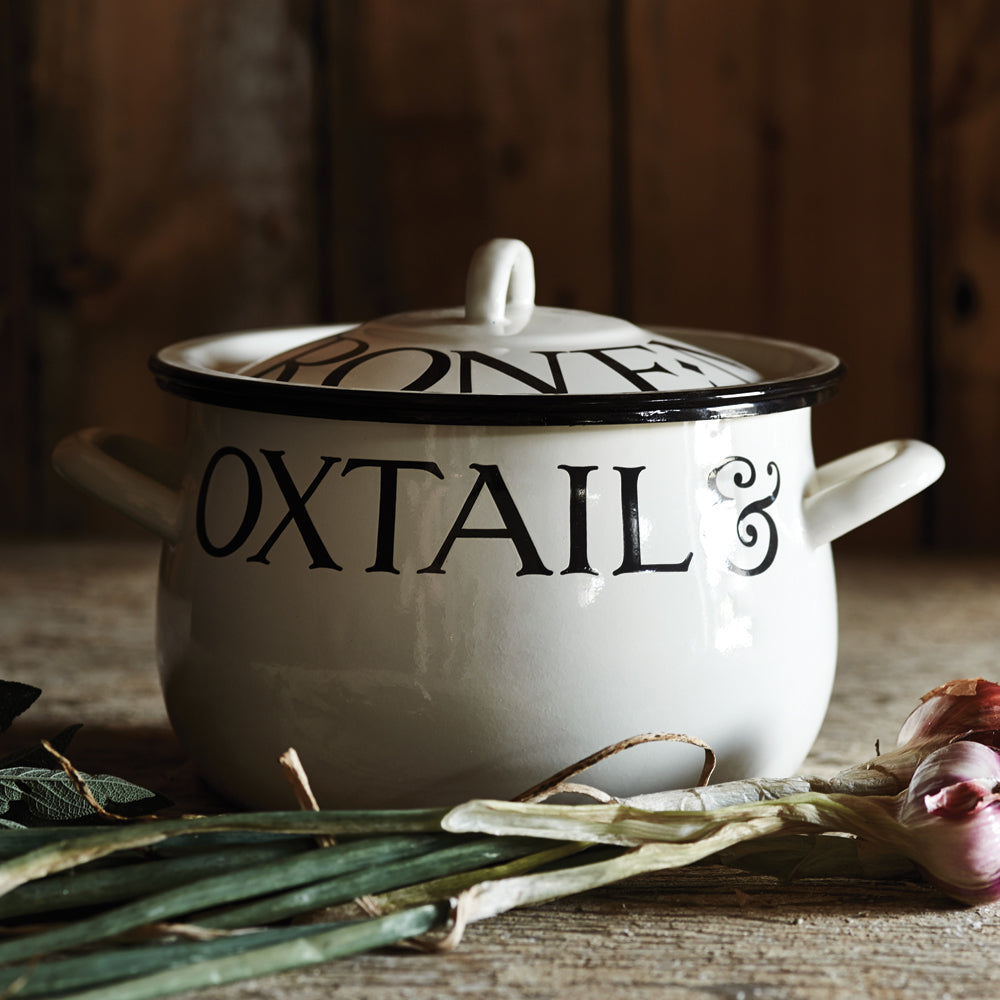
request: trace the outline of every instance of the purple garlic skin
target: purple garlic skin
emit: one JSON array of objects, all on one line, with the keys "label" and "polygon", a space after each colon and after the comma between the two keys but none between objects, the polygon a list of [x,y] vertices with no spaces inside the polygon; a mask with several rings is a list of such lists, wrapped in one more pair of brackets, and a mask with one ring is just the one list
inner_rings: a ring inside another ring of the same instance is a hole
[{"label": "purple garlic skin", "polygon": [[951,897],[971,905],[979,905],[1000,899],[1000,753],[978,742],[958,741],[933,752],[918,766],[908,789],[899,799],[897,820],[904,829],[908,856],[920,867],[931,882]]},{"label": "purple garlic skin", "polygon": [[1000,685],[980,678],[952,681],[935,689],[923,696],[921,704],[905,720],[898,735],[897,746],[902,747],[929,741],[941,745],[960,739],[972,740],[1000,750]]}]

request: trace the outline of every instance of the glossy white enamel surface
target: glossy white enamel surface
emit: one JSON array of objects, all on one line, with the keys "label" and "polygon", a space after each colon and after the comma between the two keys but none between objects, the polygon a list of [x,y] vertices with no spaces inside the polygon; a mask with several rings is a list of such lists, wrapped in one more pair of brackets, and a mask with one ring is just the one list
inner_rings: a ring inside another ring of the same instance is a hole
[{"label": "glossy white enamel surface", "polygon": [[[333,807],[447,803],[471,796],[510,796],[606,743],[650,730],[687,732],[710,742],[721,757],[720,778],[793,770],[812,743],[826,709],[836,659],[836,601],[829,548],[806,546],[800,501],[812,471],[808,411],[674,425],[562,430],[494,428],[487,439],[476,429],[314,421],[201,406],[193,429],[182,544],[164,548],[158,640],[165,699],[178,734],[212,783],[241,802],[266,806],[287,795],[275,758],[289,745],[299,750],[323,804]],[[594,776],[616,794],[636,793],[694,780],[702,762],[699,751],[678,746],[632,751]],[[391,559],[377,571],[383,467],[357,463],[344,475],[350,460],[433,464],[442,474],[399,467]],[[329,459],[335,459],[303,506],[315,534],[312,553],[294,519],[267,545],[290,511],[274,471],[278,455],[301,496]],[[570,473],[559,466],[590,470],[586,476],[586,557],[571,555]],[[660,570],[624,571],[623,484],[632,481],[643,564]],[[527,534],[511,530],[513,515],[494,500],[503,481]],[[260,477],[260,510],[247,529],[248,484]],[[465,519],[460,513],[488,469],[497,469]],[[750,509],[742,528],[758,531],[756,546],[740,542],[740,514]],[[230,450],[213,465],[198,516],[204,474],[221,448]],[[461,527],[443,561],[437,558],[457,523]],[[246,540],[223,555],[242,527]],[[508,532],[493,538],[474,533],[492,528]]]}]

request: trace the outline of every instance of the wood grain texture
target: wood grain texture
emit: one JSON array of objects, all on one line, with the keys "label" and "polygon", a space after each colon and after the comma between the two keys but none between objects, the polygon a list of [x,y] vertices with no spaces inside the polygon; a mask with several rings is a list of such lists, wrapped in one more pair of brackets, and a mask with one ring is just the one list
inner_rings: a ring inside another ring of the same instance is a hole
[{"label": "wood grain texture", "polygon": [[814,343],[844,357],[849,373],[836,400],[816,411],[816,451],[820,462],[888,437],[933,435],[946,453],[950,471],[932,494],[933,518],[915,501],[850,535],[848,546],[1000,545],[991,502],[1000,474],[984,460],[1000,434],[992,296],[996,285],[997,13],[989,0],[849,0],[835,5],[783,0],[511,0],[502,4],[468,0],[277,0],[134,2],[127,0],[10,1],[4,11],[6,194],[2,418],[13,430],[0,516],[8,530],[80,528],[120,534],[126,523],[47,473],[50,447],[63,432],[91,423],[116,424],[165,443],[180,438],[184,408],[153,389],[144,367],[151,350],[180,338],[230,329],[364,319],[394,310],[458,304],[471,248],[493,235],[521,236],[535,251],[539,302],[621,314],[642,322],[729,328]]},{"label": "wood grain texture", "polygon": [[28,137],[26,64],[17,40],[24,35],[22,12],[7,4],[0,7],[0,426],[3,430],[3,444],[0,448],[3,470],[0,493],[0,525],[35,526],[34,501],[38,493],[39,445],[37,438],[37,352],[35,348],[31,288],[31,233],[23,202]]},{"label": "wood grain texture", "polygon": [[612,304],[609,74],[606,0],[482,4],[461,0],[438,0],[429,8],[399,0],[328,3],[330,91],[328,134],[332,152],[333,297],[337,320],[355,321],[398,309],[461,304],[469,255],[478,244],[497,235],[523,238],[534,250],[539,303],[608,311]]},{"label": "wood grain texture", "polygon": [[[696,4],[639,0],[628,5],[628,29],[632,202],[633,311],[638,319],[740,331],[808,343],[830,350],[846,361],[849,372],[835,403],[816,411],[816,450],[821,462],[887,437],[916,436],[921,429],[920,345],[915,321],[911,117],[911,5],[900,0],[875,5],[858,0],[831,6],[770,0],[733,4],[718,0]],[[875,537],[884,544],[913,544],[919,527],[915,503],[858,532],[855,543]]]},{"label": "wood grain texture", "polygon": [[1000,441],[1000,272],[1000,11],[995,4],[973,0],[933,5],[930,140],[933,206],[932,222],[935,338],[934,400],[936,433],[951,467],[937,494],[935,533],[942,545],[995,547],[1000,541],[1000,521],[996,516],[996,496],[1000,486],[1000,472],[992,458]]},{"label": "wood grain texture", "polygon": [[[709,867],[643,877],[547,905],[529,907],[471,927],[458,950],[448,955],[427,955],[399,949],[190,995],[211,1000],[326,1000],[329,996],[362,1000],[435,1000],[472,996],[486,1000],[605,1000],[624,996],[641,1000],[868,1000],[981,1000],[999,989],[1000,905],[960,908],[922,884],[828,880],[789,884]],[[6,751],[72,723],[85,722],[70,756],[84,770],[115,772],[166,792],[189,809],[218,806],[194,776],[168,729],[156,683],[152,631],[157,553],[154,545],[0,544],[0,650],[6,678],[38,685],[44,696],[2,739]],[[921,694],[947,679],[982,675],[996,679],[995,611],[1000,605],[1000,568],[995,559],[914,558],[852,559],[839,561],[842,637],[839,669],[831,707],[806,769],[824,774],[870,756],[876,738],[886,746]]]},{"label": "wood grain texture", "polygon": [[[31,86],[35,127],[33,223],[39,270],[38,343],[45,359],[42,439],[49,447],[62,432],[92,423],[123,427],[155,440],[177,442],[182,434],[182,407],[155,390],[145,368],[147,355],[165,343],[231,328],[290,324],[311,318],[316,296],[316,254],[312,191],[311,62],[298,2],[240,4],[179,2],[137,4],[120,0],[69,0],[65,3],[32,5]],[[80,523],[78,495],[51,482],[49,518],[54,525]],[[117,527],[120,522],[88,509],[86,523]]]}]

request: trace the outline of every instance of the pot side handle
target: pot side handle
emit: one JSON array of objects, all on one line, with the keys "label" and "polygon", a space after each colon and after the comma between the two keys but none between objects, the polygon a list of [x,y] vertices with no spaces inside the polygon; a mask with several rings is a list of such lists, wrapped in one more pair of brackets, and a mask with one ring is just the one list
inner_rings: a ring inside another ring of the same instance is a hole
[{"label": "pot side handle", "polygon": [[100,428],[91,428],[74,433],[60,441],[53,452],[52,461],[57,472],[75,485],[96,496],[169,543],[174,544],[179,540],[181,523],[181,494],[173,485],[180,482],[180,463],[176,456],[158,447],[128,435]]},{"label": "pot side handle", "polygon": [[944,470],[944,459],[940,452],[929,444],[914,440],[896,440],[874,445],[843,457],[818,468],[808,482],[804,495],[803,510],[807,540],[815,548],[830,542],[914,496],[935,482]]}]

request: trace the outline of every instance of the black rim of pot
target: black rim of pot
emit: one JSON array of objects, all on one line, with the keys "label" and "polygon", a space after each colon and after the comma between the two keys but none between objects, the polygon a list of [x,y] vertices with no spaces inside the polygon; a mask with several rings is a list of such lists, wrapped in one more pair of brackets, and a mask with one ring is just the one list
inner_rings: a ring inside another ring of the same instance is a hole
[{"label": "black rim of pot", "polygon": [[755,383],[672,392],[648,392],[548,395],[510,394],[456,394],[414,391],[358,389],[282,382],[174,363],[158,353],[150,359],[150,367],[160,388],[185,399],[240,410],[316,418],[394,423],[476,426],[557,426],[662,423],[750,416],[810,407],[831,398],[845,372],[845,365],[831,354],[799,345],[773,341],[767,342],[792,351],[804,361],[802,373]]}]

